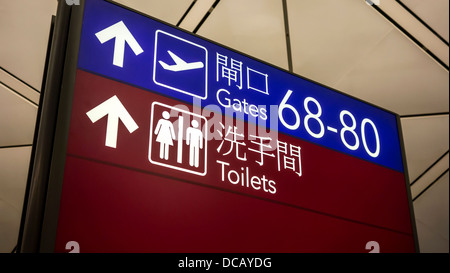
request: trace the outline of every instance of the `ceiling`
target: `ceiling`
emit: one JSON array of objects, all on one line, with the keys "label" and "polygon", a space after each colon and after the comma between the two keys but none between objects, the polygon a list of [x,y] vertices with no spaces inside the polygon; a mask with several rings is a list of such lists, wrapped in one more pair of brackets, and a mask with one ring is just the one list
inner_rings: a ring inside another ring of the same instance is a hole
[{"label": "ceiling", "polygon": [[[379,6],[369,6],[362,0],[116,0],[120,3],[252,56],[397,113],[401,116],[402,128],[415,211],[421,249],[425,252],[448,252],[449,238],[448,230],[449,216],[448,172],[449,166],[449,74],[448,70],[449,0],[381,0]],[[6,226],[0,232],[0,241],[7,242],[0,245],[0,253],[12,250],[16,241],[40,92],[47,48],[51,18],[56,12],[57,0],[18,0],[14,1],[0,0],[0,33],[2,40],[0,51],[0,189],[0,226]]]}]

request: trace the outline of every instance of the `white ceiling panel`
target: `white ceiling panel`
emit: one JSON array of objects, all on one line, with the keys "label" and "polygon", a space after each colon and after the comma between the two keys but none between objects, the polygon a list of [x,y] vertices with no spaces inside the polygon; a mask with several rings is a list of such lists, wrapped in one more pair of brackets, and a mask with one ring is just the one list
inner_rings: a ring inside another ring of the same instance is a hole
[{"label": "white ceiling panel", "polygon": [[330,86],[357,97],[403,115],[418,113],[428,113],[448,111],[448,97],[449,81],[448,72],[444,69],[400,32],[374,9],[362,1],[346,0],[337,1],[331,0],[301,1],[288,0],[288,4],[294,72]]},{"label": "white ceiling panel", "polygon": [[449,0],[402,0],[402,2],[428,25],[449,43]]},{"label": "white ceiling panel", "polygon": [[365,4],[364,1],[344,0],[337,1],[333,0],[321,0],[309,1],[287,0],[294,72],[320,82],[327,85],[332,86],[350,70],[380,42],[389,32],[392,28],[389,24],[379,18],[379,15],[373,12],[371,7]]},{"label": "white ceiling panel", "polygon": [[25,191],[25,189],[28,173],[29,164],[31,152],[31,146],[27,147],[7,148],[0,149],[0,171],[1,175],[0,192],[0,199],[16,209],[17,212],[21,213]]},{"label": "white ceiling panel", "polygon": [[11,252],[17,242],[17,238],[20,222],[26,185],[30,157],[31,151],[31,147],[22,147],[16,148],[0,149],[0,233],[0,252]]},{"label": "white ceiling panel", "polygon": [[172,24],[176,25],[185,12],[191,4],[193,0],[135,0],[115,0],[115,2],[122,4],[143,13],[159,19]]},{"label": "white ceiling panel", "polygon": [[447,173],[418,198],[414,202],[414,208],[419,240],[419,245],[422,252],[438,252],[449,253],[449,180],[449,174]]},{"label": "white ceiling panel", "polygon": [[37,106],[21,97],[2,84],[0,82],[0,147],[6,146],[17,145],[32,144],[37,112]]},{"label": "white ceiling panel", "polygon": [[266,0],[222,0],[216,7],[202,26],[197,33],[200,35],[270,63],[286,69],[288,68],[287,57],[282,1]]},{"label": "white ceiling panel", "polygon": [[6,0],[0,0],[0,35],[1,39],[0,54],[0,66],[4,68],[40,91],[45,61],[52,15],[56,13],[57,0],[41,0],[37,1],[31,0],[16,0],[12,1]]},{"label": "white ceiling panel", "polygon": [[449,111],[449,73],[445,70],[397,30],[393,30],[381,41],[363,58],[336,84],[337,88],[343,91],[402,115],[432,113]]},{"label": "white ceiling panel", "polygon": [[402,118],[401,121],[407,162],[410,180],[413,181],[449,149],[449,115],[442,115],[440,116],[419,117],[411,118]]},{"label": "white ceiling panel", "polygon": [[0,253],[10,253],[13,249],[17,243],[21,218],[21,214],[14,208],[9,204],[0,199]]}]

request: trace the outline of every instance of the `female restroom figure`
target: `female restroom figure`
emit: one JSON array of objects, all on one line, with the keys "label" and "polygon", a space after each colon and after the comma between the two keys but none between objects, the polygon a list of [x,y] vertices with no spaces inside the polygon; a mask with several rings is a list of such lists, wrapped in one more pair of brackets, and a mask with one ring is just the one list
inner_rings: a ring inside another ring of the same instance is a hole
[{"label": "female restroom figure", "polygon": [[173,146],[173,140],[176,138],[175,133],[172,122],[169,121],[170,116],[169,112],[165,111],[161,114],[163,118],[159,120],[156,126],[155,133],[156,136],[157,134],[156,143],[157,141],[160,145],[160,158],[163,159],[168,160],[169,154],[169,146]]}]

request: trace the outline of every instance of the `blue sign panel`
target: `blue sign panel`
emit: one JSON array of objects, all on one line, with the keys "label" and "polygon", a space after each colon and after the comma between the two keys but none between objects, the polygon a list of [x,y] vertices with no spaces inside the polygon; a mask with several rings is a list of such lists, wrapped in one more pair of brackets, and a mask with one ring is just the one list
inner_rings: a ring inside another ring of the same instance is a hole
[{"label": "blue sign panel", "polygon": [[144,16],[137,15],[126,9],[107,2],[99,1],[86,1],[81,41],[78,67],[86,71],[124,82],[148,91],[160,93],[166,96],[212,109],[219,109],[226,114],[231,113],[248,122],[331,149],[398,171],[403,172],[403,167],[396,115],[351,97],[257,60]]}]

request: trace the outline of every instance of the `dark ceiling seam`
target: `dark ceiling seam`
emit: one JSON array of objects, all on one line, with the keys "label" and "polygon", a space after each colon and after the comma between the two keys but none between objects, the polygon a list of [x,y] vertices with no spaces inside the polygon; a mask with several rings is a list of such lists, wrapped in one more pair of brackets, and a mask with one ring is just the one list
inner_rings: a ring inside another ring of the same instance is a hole
[{"label": "dark ceiling seam", "polygon": [[423,20],[406,5],[399,0],[396,0],[396,2],[400,5],[414,17],[421,23],[431,32],[437,37],[444,43],[448,46],[449,46],[449,42],[447,41],[438,33]]},{"label": "dark ceiling seam", "polygon": [[39,93],[41,92],[26,82],[15,75],[4,68],[0,66],[1,71],[2,70],[14,78],[27,86],[33,90]]},{"label": "dark ceiling seam", "polygon": [[182,22],[190,11],[191,11],[192,7],[196,4],[197,0],[193,0],[193,1],[185,12],[180,19],[176,25],[178,28]]},{"label": "dark ceiling seam", "polygon": [[197,32],[209,16],[218,4],[221,1],[219,0],[215,0],[215,1],[211,7],[201,20],[194,30],[193,29],[193,33],[197,33]]},{"label": "dark ceiling seam", "polygon": [[449,150],[448,150],[442,155],[433,163],[423,172],[412,182],[410,184],[411,186],[415,183],[420,179],[429,171],[441,160],[448,154],[449,154]]},{"label": "dark ceiling seam", "polygon": [[38,104],[36,103],[32,100],[27,97],[20,92],[16,90],[4,83],[5,82],[0,81],[0,84],[4,85],[5,87],[18,95],[24,99],[31,103],[37,107],[38,107]]},{"label": "dark ceiling seam", "polygon": [[33,145],[31,144],[21,144],[19,145],[14,145],[0,146],[0,149],[18,148],[26,147],[30,147]]},{"label": "dark ceiling seam", "polygon": [[440,175],[431,183],[415,197],[413,198],[413,202],[424,193],[429,189],[438,181],[446,174],[450,171],[449,170],[448,168]]},{"label": "dark ceiling seam", "polygon": [[283,15],[285,28],[286,46],[287,52],[288,68],[290,72],[293,72],[293,67],[292,54],[290,37],[289,22],[288,17],[288,13],[287,0],[282,0],[283,10]]},{"label": "dark ceiling seam", "polygon": [[416,114],[404,115],[400,115],[400,118],[406,118],[423,117],[434,116],[445,115],[449,115],[449,112],[438,112],[434,113],[428,113]]}]

